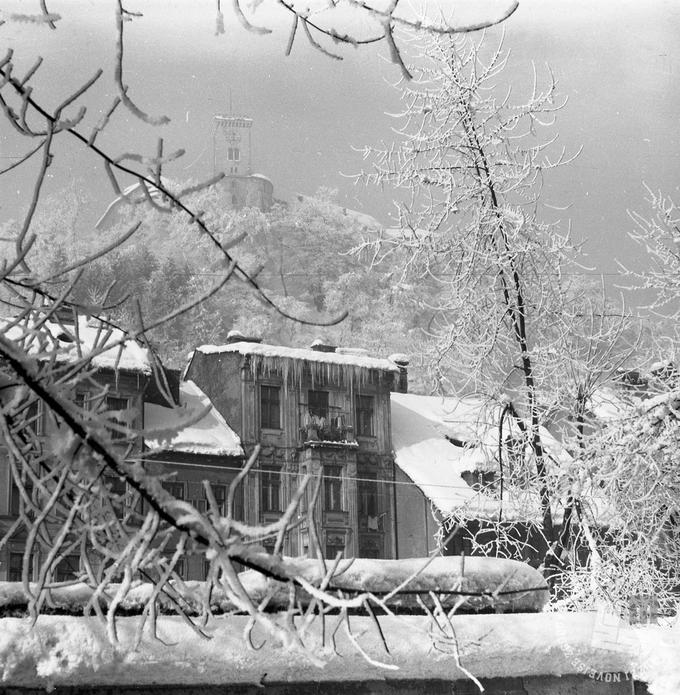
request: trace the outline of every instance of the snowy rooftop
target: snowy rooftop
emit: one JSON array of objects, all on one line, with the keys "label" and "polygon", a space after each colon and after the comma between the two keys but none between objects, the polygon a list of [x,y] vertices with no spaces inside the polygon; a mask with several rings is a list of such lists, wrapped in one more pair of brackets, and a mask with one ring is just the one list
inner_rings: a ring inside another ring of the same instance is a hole
[{"label": "snowy rooftop", "polygon": [[[488,405],[479,399],[425,396],[411,394],[391,393],[392,435],[396,464],[444,514],[454,514],[477,518],[487,518],[498,515],[500,503],[497,498],[469,486],[461,476],[465,472],[496,470],[498,465],[493,454],[497,447],[499,404]],[[510,520],[533,517],[537,508],[537,499],[532,491],[506,490],[502,506],[503,518]],[[553,455],[567,455],[547,431],[542,429],[543,442]],[[461,447],[449,441],[454,439]]]},{"label": "snowy rooftop", "polygon": [[165,451],[222,456],[244,456],[239,436],[233,431],[200,388],[192,381],[182,381],[180,385],[180,407],[168,408],[153,404],[144,404],[145,433],[145,445],[153,451]]},{"label": "snowy rooftop", "polygon": [[25,322],[13,325],[11,319],[3,319],[1,323],[3,332],[7,339],[18,342],[27,338],[28,342],[25,349],[31,354],[37,355],[41,354],[50,355],[57,353],[56,359],[62,362],[72,362],[89,357],[92,365],[97,368],[108,368],[150,374],[151,368],[147,349],[139,345],[136,341],[129,339],[123,331],[95,318],[79,316],[77,324],[46,321],[39,331],[32,332]]},{"label": "snowy rooftop", "polygon": [[[123,190],[121,195],[117,197],[109,204],[104,212],[95,224],[95,229],[100,229],[105,228],[117,209],[124,203],[128,202],[135,203],[140,202],[146,198],[142,184],[139,181],[130,185]],[[145,187],[149,197],[155,201],[160,201],[164,195],[157,187],[146,183]],[[165,177],[162,177],[161,184],[168,190],[177,185]]]},{"label": "snowy rooftop", "polygon": [[361,354],[342,352],[323,352],[305,348],[296,348],[249,342],[237,342],[224,345],[203,345],[197,348],[197,351],[205,354],[228,353],[235,353],[263,358],[295,360],[331,365],[343,365],[368,369],[395,372],[400,371],[395,363],[387,359],[371,357]]},{"label": "snowy rooftop", "polygon": [[256,172],[253,173],[249,175],[251,178],[255,178],[263,180],[273,185],[273,184],[270,178],[263,174]]}]

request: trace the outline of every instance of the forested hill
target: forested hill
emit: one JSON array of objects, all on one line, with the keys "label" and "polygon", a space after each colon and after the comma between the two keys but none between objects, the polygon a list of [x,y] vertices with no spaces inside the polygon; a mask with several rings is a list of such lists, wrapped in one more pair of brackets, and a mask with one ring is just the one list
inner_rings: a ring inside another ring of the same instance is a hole
[{"label": "forested hill", "polygon": [[[192,195],[190,207],[204,212],[204,218],[222,244],[243,237],[230,251],[250,273],[260,269],[257,281],[274,303],[290,314],[309,320],[333,319],[347,310],[349,317],[334,327],[313,327],[285,319],[263,303],[255,291],[241,282],[231,282],[203,303],[149,333],[165,361],[172,366],[183,367],[188,353],[198,344],[224,342],[231,328],[260,337],[266,342],[302,346],[321,336],[339,345],[362,347],[380,355],[413,350],[424,316],[416,309],[415,288],[396,281],[391,259],[376,265],[370,253],[355,250],[364,242],[374,241],[381,232],[360,215],[352,214],[335,203],[333,191],[320,190],[316,196],[300,198],[289,204],[279,202],[267,213],[254,209],[232,210],[218,187]],[[42,231],[28,261],[36,278],[45,278],[123,237],[138,220],[141,228],[115,250],[86,265],[70,296],[81,304],[99,307],[124,327],[138,326],[137,301],[146,324],[152,324],[192,300],[205,295],[225,277],[225,256],[183,216],[140,205],[122,207],[114,224],[106,229],[84,228],[80,221],[86,201],[68,194],[45,205],[38,221]],[[63,276],[52,291],[64,291]]]}]

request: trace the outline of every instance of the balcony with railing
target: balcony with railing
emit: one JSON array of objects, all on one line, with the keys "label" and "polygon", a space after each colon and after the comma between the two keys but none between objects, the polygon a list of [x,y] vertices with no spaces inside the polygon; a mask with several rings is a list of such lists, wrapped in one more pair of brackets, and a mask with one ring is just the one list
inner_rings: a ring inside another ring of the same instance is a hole
[{"label": "balcony with railing", "polygon": [[353,427],[348,413],[335,408],[329,408],[325,415],[313,413],[308,408],[302,408],[300,416],[299,430],[301,442],[306,445],[308,444],[331,443],[339,445],[357,446]]}]

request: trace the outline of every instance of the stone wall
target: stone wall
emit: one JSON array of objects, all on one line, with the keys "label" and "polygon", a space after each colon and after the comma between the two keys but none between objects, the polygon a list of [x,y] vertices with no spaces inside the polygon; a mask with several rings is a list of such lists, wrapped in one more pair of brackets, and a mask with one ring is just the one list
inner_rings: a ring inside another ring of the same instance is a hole
[{"label": "stone wall", "polygon": [[[269,682],[262,683],[213,685],[209,684],[148,686],[79,686],[57,687],[52,691],[53,695],[385,695],[479,695],[479,689],[471,680],[423,680],[389,679],[358,682],[354,681],[282,683]],[[649,695],[644,683],[632,681],[626,673],[603,674],[602,679],[585,675],[549,676],[537,676],[521,678],[498,678],[481,680],[486,695]],[[4,695],[44,695],[45,689],[10,687],[1,690]]]}]

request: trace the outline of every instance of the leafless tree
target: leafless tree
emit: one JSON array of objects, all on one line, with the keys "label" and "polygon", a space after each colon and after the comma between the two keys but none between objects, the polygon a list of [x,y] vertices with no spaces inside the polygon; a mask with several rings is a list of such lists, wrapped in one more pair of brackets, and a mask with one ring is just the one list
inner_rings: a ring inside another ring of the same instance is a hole
[{"label": "leafless tree", "polygon": [[[485,492],[499,498],[497,517],[484,519],[484,532],[471,539],[479,552],[540,556],[556,587],[566,572],[583,571],[590,562],[585,556],[607,541],[592,530],[605,524],[598,460],[594,460],[590,437],[602,426],[593,415],[596,397],[636,355],[640,332],[630,312],[609,302],[605,293],[584,285],[580,251],[567,230],[541,220],[540,195],[544,176],[555,167],[567,165],[577,153],[568,156],[549,129],[564,102],[558,99],[551,75],[542,87],[536,77],[517,102],[501,77],[507,58],[500,42],[495,49],[474,37],[447,37],[425,42],[414,80],[402,87],[404,106],[396,143],[365,149],[372,166],[358,178],[370,183],[393,186],[398,197],[396,227],[377,241],[369,239],[359,250],[373,252],[374,262],[401,268],[404,280],[431,288],[431,300],[421,300],[421,309],[431,317],[429,329],[432,388],[435,393],[480,396],[488,401],[499,432],[498,446],[491,456],[496,478]],[[517,537],[517,522],[530,526],[525,536]],[[549,432],[559,435],[559,444]]]}]

